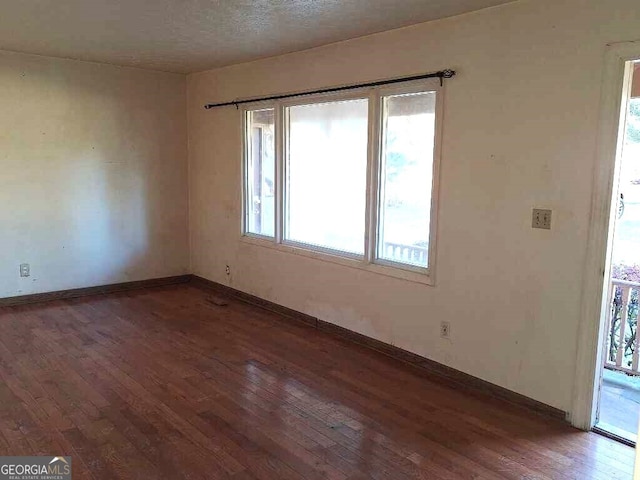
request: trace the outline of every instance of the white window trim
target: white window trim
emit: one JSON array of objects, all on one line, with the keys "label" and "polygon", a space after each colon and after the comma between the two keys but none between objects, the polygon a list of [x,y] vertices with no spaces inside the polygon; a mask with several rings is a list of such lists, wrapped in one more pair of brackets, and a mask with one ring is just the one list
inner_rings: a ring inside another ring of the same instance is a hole
[{"label": "white window trim", "polygon": [[[248,126],[247,117],[249,111],[274,109],[275,115],[275,121],[274,136],[276,144],[275,159],[276,170],[278,167],[278,163],[279,154],[277,145],[279,136],[278,127],[278,113],[279,109],[272,103],[261,102],[252,104],[250,108],[241,108],[241,133],[242,151],[241,174],[241,186],[240,190],[241,198],[241,237],[251,237],[268,241],[273,242],[274,237],[269,236],[247,231],[248,217],[249,213],[247,206],[249,202],[247,186],[247,180],[249,160],[248,135]],[[278,225],[279,221],[278,216],[278,200],[279,196],[278,191],[277,176],[276,174],[275,195],[275,215],[276,219],[275,238],[278,238]]]},{"label": "white window trim", "polygon": [[[298,255],[413,282],[429,285],[435,285],[437,228],[444,89],[437,78],[402,83],[397,85],[359,89],[346,92],[321,94],[277,101],[259,102],[244,105],[241,110],[242,126],[242,155],[241,200],[242,217],[240,239],[245,244],[267,248],[286,253]],[[369,99],[366,203],[365,214],[364,256],[285,239],[284,213],[286,198],[284,183],[286,163],[285,137],[284,133],[286,108],[292,106],[357,99]],[[430,226],[427,268],[376,258],[378,231],[380,223],[379,208],[382,126],[381,110],[383,96],[417,93],[426,91],[436,91],[435,123]],[[248,162],[247,133],[247,111],[271,108],[275,111],[275,229],[274,238],[246,231],[247,217],[246,179]]]}]

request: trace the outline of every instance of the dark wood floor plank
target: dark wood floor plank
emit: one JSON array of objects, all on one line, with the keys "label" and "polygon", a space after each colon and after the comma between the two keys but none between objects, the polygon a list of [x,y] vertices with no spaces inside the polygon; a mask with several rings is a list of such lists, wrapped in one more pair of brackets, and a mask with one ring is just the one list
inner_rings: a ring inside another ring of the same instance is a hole
[{"label": "dark wood floor plank", "polygon": [[179,285],[0,308],[0,455],[41,454],[71,455],[74,460],[74,478],[95,479],[133,478],[342,480],[373,479],[597,479],[631,479],[634,450],[597,435],[578,431],[557,420],[546,418],[505,402],[451,387],[434,375],[349,342],[230,298],[223,307],[207,300],[210,293],[190,285]]}]

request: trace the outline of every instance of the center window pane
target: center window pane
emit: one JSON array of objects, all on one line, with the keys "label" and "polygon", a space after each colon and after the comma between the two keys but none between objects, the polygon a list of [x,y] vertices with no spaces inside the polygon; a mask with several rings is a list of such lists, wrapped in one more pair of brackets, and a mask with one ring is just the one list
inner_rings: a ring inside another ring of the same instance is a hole
[{"label": "center window pane", "polygon": [[285,238],[292,241],[355,254],[364,254],[368,121],[368,101],[362,99],[288,107],[288,129],[287,133],[288,153],[286,168]]}]

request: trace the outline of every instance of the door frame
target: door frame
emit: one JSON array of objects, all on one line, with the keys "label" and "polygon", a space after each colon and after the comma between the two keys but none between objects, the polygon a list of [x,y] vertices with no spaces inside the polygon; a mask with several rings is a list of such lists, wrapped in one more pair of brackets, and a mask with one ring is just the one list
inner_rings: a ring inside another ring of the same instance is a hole
[{"label": "door frame", "polygon": [[633,71],[629,62],[640,59],[640,40],[608,44],[606,48],[600,104],[599,125],[596,150],[597,154],[593,174],[592,196],[586,255],[583,274],[576,364],[570,421],[573,426],[585,430],[591,430],[595,424],[600,393],[603,355],[603,337],[607,311],[608,279],[610,275],[610,262],[616,204],[613,200],[614,186],[617,185],[626,119],[626,103],[629,96]]}]

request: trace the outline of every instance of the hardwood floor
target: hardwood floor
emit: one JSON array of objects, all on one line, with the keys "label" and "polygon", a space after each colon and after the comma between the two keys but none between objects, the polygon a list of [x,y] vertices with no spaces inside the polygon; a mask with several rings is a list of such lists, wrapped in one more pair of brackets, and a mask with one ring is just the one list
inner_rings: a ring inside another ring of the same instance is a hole
[{"label": "hardwood floor", "polygon": [[210,294],[188,284],[0,309],[0,455],[71,455],[75,479],[216,479],[461,479],[626,479],[632,476],[634,450],[595,434],[578,431],[564,424],[500,401],[452,389],[421,370],[317,330],[282,319],[275,314],[230,299],[225,306],[209,301]]}]

